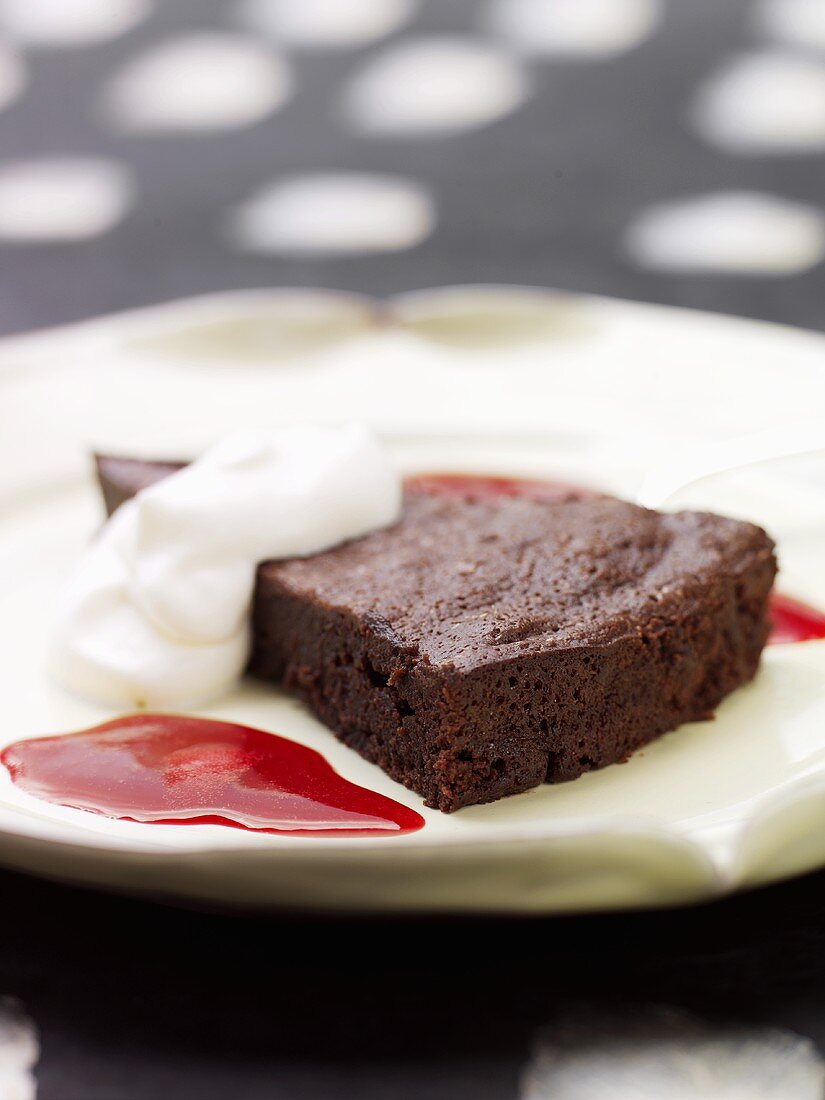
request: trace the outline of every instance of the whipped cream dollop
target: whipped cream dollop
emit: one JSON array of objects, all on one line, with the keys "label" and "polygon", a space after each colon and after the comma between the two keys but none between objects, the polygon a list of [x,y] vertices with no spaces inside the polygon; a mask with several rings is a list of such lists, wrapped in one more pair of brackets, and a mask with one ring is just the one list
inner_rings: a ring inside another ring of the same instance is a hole
[{"label": "whipped cream dollop", "polygon": [[226,692],[243,673],[250,651],[250,612],[256,567],[261,561],[310,555],[393,523],[400,515],[402,484],[384,449],[365,428],[350,424],[343,427],[298,426],[236,433],[222,440],[191,465],[144,490],[120,508],[89,547],[60,605],[49,661],[52,676],[71,691],[109,705],[132,707],[167,707],[199,704]]}]

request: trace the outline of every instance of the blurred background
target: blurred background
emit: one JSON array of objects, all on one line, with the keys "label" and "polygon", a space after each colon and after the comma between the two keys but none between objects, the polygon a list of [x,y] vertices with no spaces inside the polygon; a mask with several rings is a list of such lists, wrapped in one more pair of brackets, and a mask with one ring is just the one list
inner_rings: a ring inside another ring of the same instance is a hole
[{"label": "blurred background", "polygon": [[825,1],[802,0],[0,0],[0,330],[8,333],[206,291],[269,285],[329,286],[380,294],[454,282],[524,282],[688,306],[824,328]]}]

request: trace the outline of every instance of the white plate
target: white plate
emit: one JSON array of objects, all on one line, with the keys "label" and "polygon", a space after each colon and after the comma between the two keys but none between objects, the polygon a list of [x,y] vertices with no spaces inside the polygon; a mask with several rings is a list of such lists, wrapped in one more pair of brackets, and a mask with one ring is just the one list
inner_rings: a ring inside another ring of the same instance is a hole
[{"label": "white plate", "polygon": [[[409,295],[384,305],[332,292],[274,291],[233,294],[174,304],[8,341],[0,351],[0,678],[4,741],[79,728],[112,716],[52,689],[41,671],[53,597],[100,515],[87,458],[90,448],[184,458],[233,427],[294,419],[369,421],[388,439],[405,468],[463,468],[569,476],[632,495],[646,467],[685,443],[825,414],[825,337],[709,315],[517,288],[456,288]],[[396,838],[307,839],[247,834],[214,826],[158,826],[112,821],[29,798],[0,775],[0,862],[37,873],[102,886],[226,904],[368,910],[548,912],[684,902],[787,876],[825,863],[825,642],[770,647],[756,681],[724,703],[715,721],[682,727],[620,766],[449,816],[422,809],[420,800],[344,747],[297,704],[265,686],[249,684],[205,713],[275,730],[320,749],[343,775],[423,811],[427,826],[418,833]],[[693,494],[694,502],[758,519],[779,536],[785,591],[825,605],[825,477],[797,466],[724,479]]]}]

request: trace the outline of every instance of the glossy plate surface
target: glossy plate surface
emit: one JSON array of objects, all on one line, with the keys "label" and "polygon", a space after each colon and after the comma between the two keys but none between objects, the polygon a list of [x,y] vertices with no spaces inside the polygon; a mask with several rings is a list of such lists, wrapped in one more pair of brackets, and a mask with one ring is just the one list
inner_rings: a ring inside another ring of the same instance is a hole
[{"label": "glossy plate surface", "polygon": [[[702,314],[517,288],[449,288],[378,303],[330,292],[281,290],[227,295],[170,305],[5,342],[0,351],[0,671],[4,718],[0,742],[87,727],[114,715],[61,694],[42,675],[54,594],[101,517],[87,458],[91,449],[185,458],[234,427],[294,420],[365,419],[386,438],[404,470],[462,469],[571,479],[632,496],[648,466],[716,437],[825,416],[825,337]],[[551,912],[694,901],[825,864],[825,641],[770,647],[757,680],[723,704],[715,721],[682,727],[620,766],[447,817],[421,808],[420,800],[348,750],[289,697],[252,682],[202,714],[276,731],[320,750],[343,776],[422,811],[427,825],[418,833],[392,838],[314,838],[254,835],[215,826],[161,826],[111,820],[37,801],[0,776],[0,862],[34,872],[102,886],[233,905],[365,910]],[[706,482],[676,503],[714,508],[761,521],[779,540],[784,591],[825,608],[825,462],[797,460]]]}]

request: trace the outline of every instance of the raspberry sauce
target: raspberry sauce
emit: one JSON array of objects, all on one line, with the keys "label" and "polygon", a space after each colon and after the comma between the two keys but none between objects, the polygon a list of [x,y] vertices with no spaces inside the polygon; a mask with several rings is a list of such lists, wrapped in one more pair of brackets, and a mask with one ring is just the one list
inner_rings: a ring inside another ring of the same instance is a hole
[{"label": "raspberry sauce", "polygon": [[825,614],[801,602],[774,591],[770,601],[770,615],[773,625],[768,644],[775,644],[825,639]]},{"label": "raspberry sauce", "polygon": [[353,784],[338,774],[318,752],[290,740],[255,728],[201,718],[160,714],[134,714],[76,733],[15,742],[4,749],[0,757],[16,785],[27,793],[47,801],[117,819],[156,824],[214,824],[268,833],[308,836],[398,835],[419,830],[425,821],[418,813],[390,798]]}]

